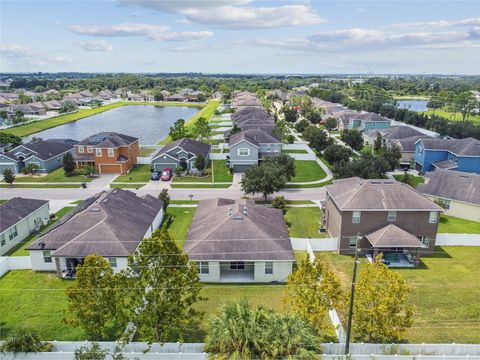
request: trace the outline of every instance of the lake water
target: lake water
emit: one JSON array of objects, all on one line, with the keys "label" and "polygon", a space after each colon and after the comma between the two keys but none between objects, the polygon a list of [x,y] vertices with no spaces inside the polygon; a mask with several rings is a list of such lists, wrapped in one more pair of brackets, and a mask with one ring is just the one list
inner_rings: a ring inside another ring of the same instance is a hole
[{"label": "lake water", "polygon": [[397,108],[403,108],[408,109],[412,111],[419,112],[423,112],[428,110],[427,106],[428,102],[428,100],[398,100],[397,103]]},{"label": "lake water", "polygon": [[117,108],[82,119],[36,133],[24,138],[24,142],[29,141],[33,136],[45,139],[54,138],[68,138],[76,140],[81,140],[96,133],[104,131],[111,131],[133,136],[138,137],[142,145],[152,145],[157,144],[168,135],[170,127],[180,118],[187,120],[195,114],[200,109],[195,107],[177,106],[130,105]]}]

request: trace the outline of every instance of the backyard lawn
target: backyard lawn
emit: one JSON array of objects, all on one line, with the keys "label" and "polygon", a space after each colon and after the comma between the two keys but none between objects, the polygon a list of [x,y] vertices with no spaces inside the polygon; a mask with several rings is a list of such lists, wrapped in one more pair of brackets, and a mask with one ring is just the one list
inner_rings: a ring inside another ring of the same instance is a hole
[{"label": "backyard lawn", "polygon": [[[416,188],[418,184],[422,184],[425,182],[425,178],[422,176],[415,176],[411,175],[410,178],[412,183],[412,187]],[[397,181],[401,181],[401,180],[404,175],[393,175],[394,177]]]},{"label": "backyard lawn", "polygon": [[321,212],[320,208],[316,207],[289,207],[285,215],[285,219],[289,228],[289,233],[291,237],[306,238],[319,238],[324,235],[318,232],[319,225],[321,217]]},{"label": "backyard lawn", "polygon": [[132,168],[128,174],[118,176],[114,181],[115,182],[144,182],[146,183],[150,181],[151,174],[150,165],[146,164],[140,164],[133,168]]},{"label": "backyard lawn", "polygon": [[168,228],[169,233],[172,238],[176,241],[178,246],[182,249],[191,222],[197,208],[191,207],[192,208],[184,207],[167,207],[167,215],[170,215],[174,217],[174,219],[170,224]]},{"label": "backyard lawn", "polygon": [[212,163],[213,170],[214,176],[214,181],[217,182],[232,182],[233,178],[233,177],[229,170],[226,166],[226,161],[224,160],[213,160]]},{"label": "backyard lawn", "polygon": [[320,180],[327,176],[323,169],[319,166],[317,162],[313,160],[310,161],[306,160],[296,160],[295,163],[296,173],[296,177],[292,178],[291,182],[308,182]]},{"label": "backyard lawn", "polygon": [[26,176],[17,176],[14,183],[25,182],[90,182],[94,179],[88,178],[83,175],[76,175],[68,177],[66,176],[64,171],[62,167],[61,167],[43,176],[44,175]]},{"label": "backyard lawn", "polygon": [[440,218],[438,232],[441,233],[461,233],[476,234],[480,234],[480,222],[471,221],[460,218],[445,215],[441,213]]},{"label": "backyard lawn", "polygon": [[306,150],[302,149],[282,149],[282,151],[280,152],[284,153],[301,154],[307,154],[308,152]]},{"label": "backyard lawn", "polygon": [[[411,287],[410,299],[415,306],[414,324],[407,334],[407,340],[412,343],[480,343],[480,288],[479,284],[480,274],[480,247],[436,247],[436,253],[432,255],[423,257],[420,266],[415,269],[398,269],[392,270],[401,274]],[[330,264],[341,280],[345,290],[349,289],[353,266],[353,257],[340,255],[333,253],[322,252],[316,254],[317,258]],[[341,315],[345,318],[345,314]]]}]

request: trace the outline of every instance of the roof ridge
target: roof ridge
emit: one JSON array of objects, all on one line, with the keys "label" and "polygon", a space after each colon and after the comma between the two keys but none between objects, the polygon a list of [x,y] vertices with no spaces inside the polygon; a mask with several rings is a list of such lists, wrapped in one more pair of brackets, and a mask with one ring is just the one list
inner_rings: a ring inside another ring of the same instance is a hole
[{"label": "roof ridge", "polygon": [[353,193],[345,202],[343,207],[346,207],[351,201],[354,197],[355,196],[360,192],[360,190],[364,188],[368,182],[368,180],[362,179],[365,182],[359,186],[357,190],[353,192]]}]

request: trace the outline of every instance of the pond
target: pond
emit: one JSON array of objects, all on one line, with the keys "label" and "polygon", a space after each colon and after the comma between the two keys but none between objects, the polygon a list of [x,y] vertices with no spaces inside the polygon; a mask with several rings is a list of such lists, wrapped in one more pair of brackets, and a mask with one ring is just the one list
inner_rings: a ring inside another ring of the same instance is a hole
[{"label": "pond", "polygon": [[176,106],[131,105],[117,108],[82,119],[36,133],[24,138],[24,142],[29,141],[33,136],[45,139],[56,138],[68,138],[76,140],[81,140],[98,132],[107,131],[117,132],[133,136],[138,137],[141,145],[152,145],[157,144],[168,135],[170,127],[180,118],[187,120],[200,110],[196,107]]},{"label": "pond", "polygon": [[427,104],[428,104],[428,100],[398,100],[397,103],[397,108],[404,108],[413,111],[417,112],[421,112],[428,111]]}]

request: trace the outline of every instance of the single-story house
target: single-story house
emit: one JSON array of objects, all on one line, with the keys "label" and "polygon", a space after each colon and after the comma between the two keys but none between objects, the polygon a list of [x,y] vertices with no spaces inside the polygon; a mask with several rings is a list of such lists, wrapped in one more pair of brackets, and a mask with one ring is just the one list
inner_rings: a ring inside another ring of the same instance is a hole
[{"label": "single-story house", "polygon": [[59,110],[62,108],[62,104],[60,101],[56,100],[52,100],[48,101],[42,102],[46,110],[49,111],[55,110]]},{"label": "single-story house", "polygon": [[220,198],[200,201],[187,234],[184,250],[189,256],[190,260],[196,263],[201,281],[206,282],[226,282],[259,283],[286,282],[292,271],[295,258],[282,210],[255,204],[252,200],[235,200]]},{"label": "single-story house", "polygon": [[37,116],[41,116],[46,114],[46,110],[42,104],[40,103],[33,103],[29,104],[25,104],[13,105],[11,107],[12,114],[15,114],[16,111],[21,111],[24,115],[29,116],[33,115]]},{"label": "single-story house", "polygon": [[75,278],[76,267],[83,262],[85,257],[95,253],[106,258],[116,272],[126,268],[128,256],[133,253],[144,238],[151,237],[152,233],[158,229],[164,218],[163,201],[149,195],[141,197],[130,191],[119,189],[114,189],[109,191],[105,191],[83,202],[73,211],[61,219],[27,248],[29,252],[32,264],[32,269],[36,271],[56,271],[58,276],[64,278]]},{"label": "single-story house", "polygon": [[436,202],[444,208],[444,214],[473,221],[480,222],[480,175],[477,174],[437,169],[435,171],[426,173],[427,183],[418,185],[417,190]]},{"label": "single-story house", "polygon": [[41,200],[16,197],[0,205],[0,256],[2,256],[17,245],[31,234],[38,231],[42,226],[47,224],[49,219],[49,202],[45,200]]},{"label": "single-story house", "polygon": [[160,172],[165,168],[170,168],[174,169],[178,167],[182,167],[185,170],[196,172],[200,169],[195,168],[195,160],[201,154],[204,158],[206,167],[210,158],[210,151],[211,145],[202,142],[187,138],[184,138],[173,142],[165,146],[152,155],[151,165],[154,171]]}]

